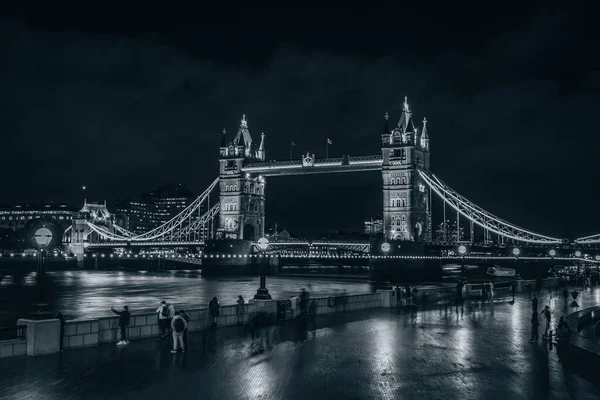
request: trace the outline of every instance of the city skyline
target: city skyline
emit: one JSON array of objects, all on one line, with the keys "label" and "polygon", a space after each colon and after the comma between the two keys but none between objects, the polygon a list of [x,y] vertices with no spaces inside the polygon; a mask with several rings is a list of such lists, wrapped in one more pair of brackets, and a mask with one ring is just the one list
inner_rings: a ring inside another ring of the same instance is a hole
[{"label": "city skyline", "polygon": [[[588,67],[587,40],[579,23],[585,16],[574,6],[562,5],[558,8],[520,10],[520,14],[495,15],[501,24],[488,17],[448,10],[447,18],[455,25],[468,25],[479,33],[475,38],[464,28],[442,34],[449,24],[437,18],[406,20],[398,30],[374,19],[376,11],[360,16],[348,9],[333,29],[325,29],[325,9],[312,30],[279,29],[279,37],[269,37],[267,28],[259,28],[266,17],[247,9],[210,21],[179,21],[179,32],[169,17],[155,27],[159,33],[147,36],[144,24],[97,15],[66,22],[57,9],[49,12],[55,20],[17,11],[3,21],[9,33],[3,40],[10,62],[3,76],[4,133],[0,139],[1,147],[13,149],[0,163],[3,170],[19,165],[16,173],[6,175],[0,203],[16,201],[84,201],[81,186],[86,185],[90,198],[101,200],[133,195],[164,182],[182,182],[198,193],[218,174],[218,148],[223,128],[233,135],[244,113],[254,139],[265,131],[267,159],[288,160],[290,142],[295,141],[294,159],[307,150],[323,158],[329,137],[329,156],[380,154],[380,131],[385,112],[395,124],[407,95],[417,121],[427,118],[432,150],[431,169],[460,193],[491,212],[518,225],[549,235],[574,238],[600,231],[600,213],[595,213],[594,184],[600,170],[595,161],[593,126],[599,75]],[[317,231],[357,227],[381,209],[381,176],[375,172],[268,179],[267,219],[295,230],[305,222]],[[225,35],[218,40],[201,39],[224,31],[220,23],[229,17],[231,24],[254,21],[245,35]],[[569,182],[569,191],[558,196],[556,186]],[[425,11],[417,8],[405,11],[416,16]],[[355,26],[362,26],[359,34],[350,33]],[[578,210],[581,216],[564,210]]]}]

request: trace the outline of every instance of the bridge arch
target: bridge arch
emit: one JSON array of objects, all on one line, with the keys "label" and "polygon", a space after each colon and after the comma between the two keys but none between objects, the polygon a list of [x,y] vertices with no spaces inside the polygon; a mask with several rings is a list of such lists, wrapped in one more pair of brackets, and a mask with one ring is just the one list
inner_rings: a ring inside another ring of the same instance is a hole
[{"label": "bridge arch", "polygon": [[253,224],[244,224],[243,231],[243,236],[244,240],[250,240],[254,241],[258,240],[256,233],[257,230]]}]

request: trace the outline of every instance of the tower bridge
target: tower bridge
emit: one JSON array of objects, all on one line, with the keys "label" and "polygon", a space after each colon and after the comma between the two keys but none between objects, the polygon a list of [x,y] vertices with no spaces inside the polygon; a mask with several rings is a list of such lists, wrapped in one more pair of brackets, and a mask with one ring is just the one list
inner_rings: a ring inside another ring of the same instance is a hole
[{"label": "tower bridge", "polygon": [[[81,211],[74,216],[72,226],[67,229],[65,237],[72,253],[81,258],[87,249],[129,246],[194,246],[204,248],[206,257],[211,260],[210,254],[256,254],[260,251],[255,242],[265,234],[267,177],[369,171],[382,171],[382,198],[383,230],[381,237],[365,242],[333,243],[329,241],[302,241],[271,243],[266,252],[283,254],[290,249],[304,247],[310,255],[310,247],[321,246],[329,250],[336,248],[377,257],[399,257],[408,254],[416,254],[425,258],[460,243],[468,243],[474,247],[477,242],[499,248],[538,247],[566,252],[578,248],[590,250],[600,244],[600,234],[581,238],[572,241],[537,233],[517,226],[488,212],[455,191],[430,170],[430,142],[426,119],[416,122],[406,97],[399,118],[391,127],[389,114],[385,114],[383,128],[377,136],[381,146],[381,154],[319,158],[309,152],[296,159],[283,161],[267,160],[266,137],[262,132],[259,144],[254,143],[245,114],[235,134],[230,141],[224,129],[219,149],[219,175],[195,201],[168,222],[157,228],[142,234],[135,234],[117,225],[105,206],[85,204]],[[434,199],[441,200],[441,210],[435,212],[435,216],[442,221],[442,240],[434,236]],[[222,265],[209,262],[203,265],[203,270],[219,271]],[[454,232],[450,232],[449,224],[452,219],[456,222]],[[406,266],[397,266],[401,270]]]}]

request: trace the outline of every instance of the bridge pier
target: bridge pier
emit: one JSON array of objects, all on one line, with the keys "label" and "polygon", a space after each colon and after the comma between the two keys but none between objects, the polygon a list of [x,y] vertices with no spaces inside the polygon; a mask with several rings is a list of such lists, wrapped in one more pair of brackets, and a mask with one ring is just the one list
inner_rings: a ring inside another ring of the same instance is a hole
[{"label": "bridge pier", "polygon": [[390,245],[390,249],[386,252],[382,249],[383,239],[379,239],[371,241],[371,257],[369,261],[369,276],[371,280],[395,283],[437,281],[441,281],[441,261],[438,259],[425,259],[424,256],[435,256],[439,255],[438,249],[433,249],[429,248],[423,243],[408,241],[384,241]]},{"label": "bridge pier", "polygon": [[279,270],[279,259],[275,257],[258,258],[258,254],[253,254],[252,241],[235,239],[223,239],[219,240],[207,240],[205,246],[205,256],[202,261],[202,276],[228,276],[259,275],[261,266],[264,265],[267,275],[277,274]]}]

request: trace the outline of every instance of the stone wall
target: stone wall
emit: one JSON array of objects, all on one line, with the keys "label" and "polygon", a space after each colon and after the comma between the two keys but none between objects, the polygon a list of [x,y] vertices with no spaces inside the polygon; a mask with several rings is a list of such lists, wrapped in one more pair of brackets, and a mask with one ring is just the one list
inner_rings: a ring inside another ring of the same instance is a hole
[{"label": "stone wall", "polygon": [[24,339],[14,339],[8,340],[0,341],[0,358],[18,356],[22,356],[26,355],[27,351],[27,341]]},{"label": "stone wall", "polygon": [[[104,343],[115,343],[120,339],[119,317],[115,315],[114,317],[104,317],[96,319],[78,319],[66,321],[63,345],[65,349],[96,345]],[[151,337],[159,335],[157,313],[150,313],[133,313],[130,320],[130,324],[127,330],[128,339],[132,340]],[[190,317],[188,325],[188,331],[199,331],[209,328],[212,323],[209,316],[207,307],[198,309],[185,309]],[[217,322],[217,326],[229,326],[237,324],[236,305],[220,306],[220,315]],[[256,311],[256,304],[245,304],[244,321],[245,324]]]},{"label": "stone wall", "polygon": [[355,295],[342,296],[336,297],[336,301],[334,306],[329,306],[328,301],[329,297],[321,297],[311,298],[309,304],[313,301],[317,301],[316,314],[318,315],[351,311],[363,310],[369,308],[382,307],[382,302],[381,293],[378,293]]}]

